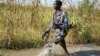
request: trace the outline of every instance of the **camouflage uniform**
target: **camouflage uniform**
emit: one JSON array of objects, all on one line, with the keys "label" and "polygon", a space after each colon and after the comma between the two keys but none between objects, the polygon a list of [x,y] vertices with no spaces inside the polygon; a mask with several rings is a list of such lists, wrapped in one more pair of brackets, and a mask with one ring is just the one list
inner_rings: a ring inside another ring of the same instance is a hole
[{"label": "camouflage uniform", "polygon": [[56,36],[55,34],[56,39],[55,42],[59,42],[58,43],[66,37],[68,30],[69,29],[67,29],[69,24],[68,21],[68,16],[66,12],[60,11],[59,12],[55,12],[53,16],[53,20],[51,21],[47,30],[48,31],[52,29],[53,27],[56,31]]}]

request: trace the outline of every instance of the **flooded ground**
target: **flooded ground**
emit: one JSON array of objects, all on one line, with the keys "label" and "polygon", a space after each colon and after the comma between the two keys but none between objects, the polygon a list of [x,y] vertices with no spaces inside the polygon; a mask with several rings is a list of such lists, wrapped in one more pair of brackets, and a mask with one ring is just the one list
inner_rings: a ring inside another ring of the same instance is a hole
[{"label": "flooded ground", "polygon": [[[70,46],[72,45],[68,46],[68,51],[71,53],[69,54],[73,54],[73,56],[100,56],[100,46],[99,46],[92,44],[89,44],[85,45],[76,45],[72,46],[74,45]],[[38,54],[43,50],[41,49],[37,49],[31,48],[33,49],[29,49],[15,50],[0,50],[0,53],[3,53],[4,55],[5,56],[37,56],[37,54]],[[63,55],[60,56],[63,56],[64,52],[60,46],[57,47],[57,52]]]},{"label": "flooded ground", "polygon": [[35,56],[38,52],[39,54],[39,49],[24,49],[20,50],[4,50],[0,51],[1,52],[2,52],[4,56]]}]

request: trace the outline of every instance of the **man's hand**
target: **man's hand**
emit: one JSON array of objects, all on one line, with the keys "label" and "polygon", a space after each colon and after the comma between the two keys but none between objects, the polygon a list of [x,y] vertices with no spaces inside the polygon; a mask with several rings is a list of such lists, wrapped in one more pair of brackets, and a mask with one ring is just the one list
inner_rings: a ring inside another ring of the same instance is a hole
[{"label": "man's hand", "polygon": [[50,32],[48,31],[47,31],[42,34],[42,38],[43,40],[46,35],[47,34]]},{"label": "man's hand", "polygon": [[75,26],[72,22],[72,24],[70,24],[68,28],[70,29],[75,28],[76,28],[76,24]]}]

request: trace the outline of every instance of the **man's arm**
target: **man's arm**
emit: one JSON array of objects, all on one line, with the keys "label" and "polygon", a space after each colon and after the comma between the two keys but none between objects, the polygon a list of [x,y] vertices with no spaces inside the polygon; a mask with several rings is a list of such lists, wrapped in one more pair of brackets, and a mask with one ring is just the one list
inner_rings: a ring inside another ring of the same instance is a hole
[{"label": "man's arm", "polygon": [[67,12],[63,12],[62,17],[62,25],[60,26],[62,29],[66,29],[67,30],[69,22],[68,21],[68,17]]},{"label": "man's arm", "polygon": [[68,30],[76,27],[74,24],[69,22],[68,16],[67,12],[65,12],[64,17],[65,18],[64,21],[65,27],[68,27]]},{"label": "man's arm", "polygon": [[46,31],[50,31],[53,27],[53,21],[52,19]]},{"label": "man's arm", "polygon": [[64,24],[65,28],[67,28],[69,24],[68,16],[67,12],[64,12],[64,16],[63,14],[64,20]]},{"label": "man's arm", "polygon": [[68,30],[72,28],[76,28],[74,27],[76,26],[69,22],[69,21],[67,12],[64,12],[63,15],[64,22],[63,20],[63,27],[62,25],[63,28]]},{"label": "man's arm", "polygon": [[50,32],[50,31],[53,27],[53,21],[52,19],[48,27],[44,33],[43,33],[42,37],[43,39],[45,35]]}]

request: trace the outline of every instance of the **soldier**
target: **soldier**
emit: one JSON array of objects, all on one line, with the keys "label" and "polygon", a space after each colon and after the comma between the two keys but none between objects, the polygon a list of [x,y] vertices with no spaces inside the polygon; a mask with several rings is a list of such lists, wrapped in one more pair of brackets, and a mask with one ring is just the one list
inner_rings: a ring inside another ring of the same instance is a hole
[{"label": "soldier", "polygon": [[[55,38],[56,36],[55,44],[60,44],[60,45],[64,50],[65,51],[67,56],[69,56],[69,54],[67,50],[66,45],[65,38],[69,29],[70,28],[72,27],[72,24],[69,25],[68,21],[68,17],[67,12],[62,11],[61,6],[62,6],[62,2],[60,0],[56,0],[54,4],[54,8],[55,12],[54,11],[53,17],[49,26],[45,32],[43,33],[42,37],[43,39],[45,35],[50,32],[51,29],[55,29],[56,30],[56,34]],[[70,26],[70,27],[69,27],[69,26]]]}]

